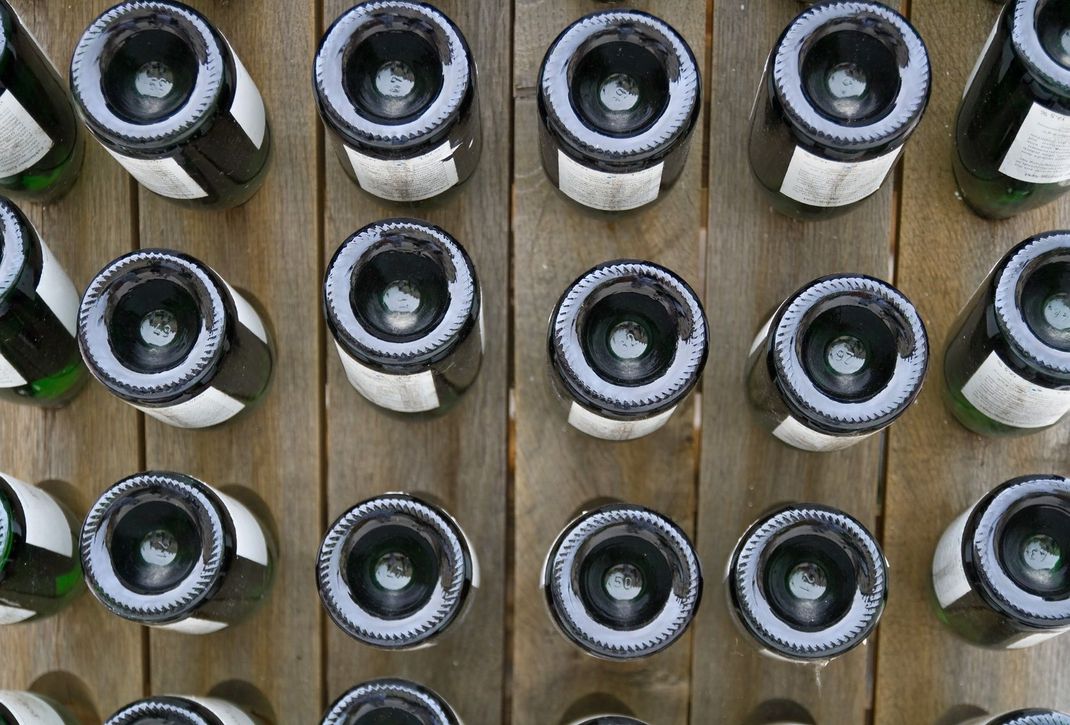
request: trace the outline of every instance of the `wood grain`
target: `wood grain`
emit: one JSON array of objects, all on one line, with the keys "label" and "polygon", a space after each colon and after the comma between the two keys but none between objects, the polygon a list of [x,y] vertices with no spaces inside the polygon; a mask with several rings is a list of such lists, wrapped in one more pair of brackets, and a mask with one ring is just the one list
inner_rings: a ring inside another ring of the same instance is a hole
[{"label": "wood grain", "polygon": [[[331,623],[327,628],[328,688],[332,697],[372,676],[399,675],[432,687],[450,702],[465,722],[492,723],[501,721],[504,665],[505,521],[507,482],[508,240],[510,118],[509,114],[510,12],[496,3],[446,0],[434,3],[462,30],[476,59],[483,138],[481,158],[474,175],[461,186],[436,199],[414,204],[389,203],[367,194],[350,181],[329,149],[326,158],[326,236],[323,264],[352,232],[371,222],[390,217],[406,216],[427,220],[451,233],[472,256],[482,290],[485,319],[485,356],[476,382],[454,408],[436,419],[406,419],[379,411],[350,386],[331,342],[328,346],[327,379],[328,511],[330,521],[361,500],[390,490],[431,494],[456,518],[472,542],[484,575],[466,616],[447,631],[434,647],[413,652],[385,652],[356,643]],[[328,0],[325,5],[325,26],[353,4],[347,0]]]},{"label": "wood grain", "polygon": [[[547,178],[538,156],[538,119],[533,89],[538,67],[549,44],[571,22],[597,6],[576,0],[518,0],[516,7],[514,190],[513,220],[516,428],[513,692],[513,723],[558,723],[573,702],[592,693],[612,692],[638,717],[660,724],[685,723],[688,711],[690,635],[685,635],[669,649],[642,662],[617,663],[594,660],[566,641],[552,625],[539,588],[539,572],[548,548],[573,514],[590,498],[609,497],[650,507],[671,517],[691,533],[694,529],[696,443],[693,399],[681,406],[665,428],[646,438],[622,444],[592,439],[567,425],[566,407],[551,390],[546,349],[547,318],[560,295],[575,278],[599,262],[624,257],[647,259],[671,268],[697,289],[702,289],[702,227],[705,215],[701,175],[703,142],[699,130],[694,134],[687,167],[673,188],[654,204],[628,213],[605,214],[588,211],[563,196]],[[636,2],[637,9],[652,11],[682,33],[704,69],[705,47],[705,16],[692,1]]]},{"label": "wood grain", "polygon": [[906,158],[899,256],[899,280],[923,311],[936,352],[926,390],[913,414],[891,432],[885,518],[885,549],[894,566],[893,595],[880,630],[876,723],[933,722],[954,706],[971,705],[993,712],[1029,705],[1070,709],[1070,671],[1064,666],[1070,654],[1070,638],[1061,638],[1031,649],[1011,652],[983,651],[957,639],[937,621],[929,593],[933,550],[946,524],[985,492],[1012,476],[1036,472],[1067,472],[1070,431],[1064,426],[1023,439],[997,440],[977,436],[958,425],[941,401],[943,350],[955,316],[991,268],[1008,249],[1030,235],[1070,225],[1070,199],[1007,222],[993,223],[975,217],[957,197],[951,166],[955,113],[965,82],[998,13],[998,6],[970,0],[913,0],[912,19],[927,39],[936,73],[933,101],[913,151]]},{"label": "wood grain", "polygon": [[[757,331],[784,298],[811,279],[836,272],[861,272],[891,281],[892,267],[893,211],[891,183],[863,205],[837,220],[801,223],[775,213],[749,170],[747,151],[749,120],[744,109],[751,109],[767,57],[780,33],[802,8],[793,2],[727,2],[714,4],[713,70],[711,99],[709,243],[706,300],[717,345],[704,381],[702,458],[699,482],[698,547],[709,577],[718,577],[695,626],[692,723],[702,723],[709,712],[720,712],[725,722],[741,722],[765,700],[790,699],[807,708],[818,723],[862,723],[871,702],[869,683],[873,646],[862,646],[823,669],[774,661],[761,655],[730,618],[721,578],[731,550],[746,528],[765,511],[780,502],[816,502],[841,508],[872,528],[876,524],[883,443],[879,436],[841,452],[818,454],[800,452],[775,440],[749,412],[743,381],[748,349]],[[907,156],[916,156],[919,150],[908,147]]]},{"label": "wood grain", "polygon": [[[53,479],[64,481],[77,491],[77,515],[83,515],[101,490],[139,466],[138,414],[91,381],[72,405],[53,412],[5,403],[0,404],[0,470],[32,483]],[[41,676],[54,670],[69,672],[87,684],[98,712],[107,713],[142,694],[144,649],[141,629],[111,616],[86,592],[72,607],[41,623],[0,627],[0,689],[26,689]],[[81,177],[67,196],[49,207],[20,204],[79,290],[110,259],[133,248],[130,177],[89,139]],[[110,4],[104,0],[79,3],[58,14],[47,0],[17,0],[12,3],[25,25],[31,30],[62,76],[66,77],[73,45],[87,24]],[[110,667],[100,667],[100,657],[107,656]]]}]

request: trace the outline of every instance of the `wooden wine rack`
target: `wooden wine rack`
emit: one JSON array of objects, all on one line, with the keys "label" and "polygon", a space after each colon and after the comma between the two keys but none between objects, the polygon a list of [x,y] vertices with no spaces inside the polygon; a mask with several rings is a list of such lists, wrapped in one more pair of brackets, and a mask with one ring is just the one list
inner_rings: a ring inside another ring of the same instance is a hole
[{"label": "wooden wine rack", "polygon": [[[746,156],[748,116],[767,52],[801,5],[791,0],[643,0],[633,5],[663,17],[687,37],[704,71],[705,112],[683,177],[662,201],[636,212],[612,216],[586,212],[556,192],[541,169],[537,147],[536,74],[546,46],[573,18],[605,6],[590,0],[440,0],[436,3],[462,27],[477,59],[484,137],[482,158],[474,179],[442,199],[410,207],[381,202],[355,189],[325,147],[310,85],[311,61],[320,34],[350,0],[193,0],[229,38],[264,93],[274,134],[274,164],[263,190],[245,207],[222,213],[187,212],[143,191],[93,142],[76,190],[52,208],[26,207],[38,229],[79,286],[114,256],[136,247],[165,246],[191,252],[263,302],[274,326],[279,354],[274,384],[262,407],[232,425],[210,431],[180,431],[146,419],[93,384],[71,407],[53,413],[0,404],[0,469],[28,480],[63,479],[81,490],[83,507],[118,477],[146,467],[182,470],[219,484],[238,483],[257,489],[276,516],[283,554],[270,604],[241,626],[203,639],[147,630],[109,616],[89,595],[51,621],[0,629],[0,688],[25,688],[47,672],[64,671],[85,682],[100,716],[149,693],[203,693],[222,680],[245,680],[266,693],[282,725],[313,725],[334,696],[365,678],[388,675],[408,676],[438,689],[470,724],[556,725],[571,702],[591,692],[611,692],[653,725],[740,723],[764,700],[787,697],[806,706],[821,725],[928,725],[965,703],[996,711],[1033,704],[1070,709],[1070,636],[1012,654],[979,650],[958,641],[938,623],[929,600],[930,554],[945,523],[984,491],[1013,474],[1068,471],[1070,427],[1011,442],[980,439],[954,424],[941,403],[942,348],[956,312],[1004,250],[1032,233],[1070,225],[1070,199],[1006,223],[987,223],[972,215],[956,196],[950,162],[955,104],[999,8],[986,0],[913,0],[905,10],[928,42],[934,69],[933,101],[893,183],[851,215],[830,222],[798,223],[774,214],[749,174]],[[488,348],[478,383],[450,415],[434,421],[405,421],[379,413],[350,389],[321,321],[320,284],[325,263],[346,235],[372,220],[399,214],[424,218],[451,231],[471,252],[483,283]],[[853,270],[893,280],[922,310],[935,351],[930,378],[918,404],[888,433],[841,453],[811,455],[787,449],[758,427],[747,412],[741,372],[752,335],[776,303],[813,276]],[[551,307],[565,285],[594,263],[616,257],[642,257],[667,265],[704,291],[714,341],[701,392],[661,432],[640,441],[616,445],[588,439],[568,428],[546,380],[545,324]],[[881,534],[891,566],[891,600],[871,642],[820,671],[778,663],[757,654],[728,619],[721,578],[728,553],[743,529],[770,503],[814,500],[847,509]],[[584,656],[554,632],[536,582],[545,551],[571,512],[595,496],[613,496],[665,511],[695,536],[706,569],[706,597],[690,633],[664,653],[635,664],[606,663]],[[348,505],[385,489],[435,493],[465,526],[481,559],[484,579],[468,617],[433,649],[383,654],[352,642],[326,620],[318,601],[312,565],[322,532]],[[12,0],[56,66],[66,70],[75,39],[109,0]]]}]

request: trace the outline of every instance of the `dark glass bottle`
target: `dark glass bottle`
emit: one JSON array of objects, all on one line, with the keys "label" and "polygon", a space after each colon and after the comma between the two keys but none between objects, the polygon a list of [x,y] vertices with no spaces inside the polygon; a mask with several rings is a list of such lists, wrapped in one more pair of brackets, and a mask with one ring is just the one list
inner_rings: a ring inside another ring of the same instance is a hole
[{"label": "dark glass bottle", "polygon": [[0,397],[46,407],[57,407],[65,404],[81,391],[88,377],[80,356],[76,340],[76,324],[78,309],[78,292],[68,276],[22,212],[11,202],[0,197],[0,356]]},{"label": "dark glass bottle", "polygon": [[816,725],[816,721],[804,707],[794,701],[785,699],[771,699],[763,702],[751,712],[741,725]]},{"label": "dark glass bottle", "polygon": [[354,233],[338,248],[327,269],[324,285],[324,306],[328,326],[349,381],[366,399],[386,409],[404,413],[445,412],[474,381],[481,365],[484,335],[480,287],[472,261],[456,239],[438,227],[408,219],[389,219],[369,225]]},{"label": "dark glass bottle", "polygon": [[365,191],[387,200],[409,202],[435,197],[467,179],[476,169],[482,143],[475,63],[461,30],[440,11],[426,3],[399,1],[359,3],[338,17],[323,37],[315,58],[313,83],[320,116],[327,130],[329,140],[346,174]]},{"label": "dark glass bottle", "polygon": [[93,505],[81,531],[81,558],[87,580],[94,595],[114,614],[138,623],[189,634],[206,634],[218,631],[244,618],[266,598],[273,577],[275,544],[263,521],[263,506],[249,490],[228,489],[228,494],[186,474],[151,471],[129,476],[110,487]]},{"label": "dark glass bottle", "polygon": [[687,158],[690,138],[701,109],[701,82],[695,57],[685,40],[671,26],[656,17],[639,11],[607,10],[586,15],[565,29],[548,49],[539,71],[538,100],[542,164],[553,184],[574,201],[594,209],[619,212],[651,203],[680,176]]},{"label": "dark glass bottle", "polygon": [[607,440],[628,440],[642,437],[662,427],[699,380],[708,354],[708,326],[700,300],[690,286],[673,272],[650,262],[621,260],[602,263],[578,278],[563,294],[550,317],[548,346],[554,387],[568,407],[568,423],[587,434]]},{"label": "dark glass bottle", "polygon": [[647,725],[634,717],[628,707],[616,697],[605,693],[592,693],[579,699],[568,707],[559,725]]},{"label": "dark glass bottle", "polygon": [[626,660],[649,656],[667,648],[684,633],[696,613],[702,594],[702,574],[697,556],[689,537],[669,518],[640,506],[617,503],[587,506],[558,536],[543,564],[541,582],[550,615],[562,634],[585,652],[603,659]]},{"label": "dark glass bottle", "polygon": [[84,589],[80,563],[76,551],[79,522],[71,508],[61,501],[60,491],[54,495],[0,472],[0,624],[33,621],[54,614],[69,604]]},{"label": "dark glass bottle", "polygon": [[407,725],[460,725],[460,720],[449,704],[436,693],[428,688],[406,680],[391,678],[383,678],[363,683],[347,691],[333,703],[323,718],[321,725],[345,725],[370,723],[403,723]]},{"label": "dark glass bottle", "polygon": [[1057,475],[1033,475],[1014,478],[993,489],[947,527],[937,546],[933,563],[933,585],[940,619],[962,637],[975,644],[998,649],[1016,649],[1036,645],[1070,629],[1070,518],[1070,481]]},{"label": "dark glass bottle", "polygon": [[749,151],[751,169],[778,212],[800,218],[827,218],[853,209],[882,186],[927,107],[932,75],[925,43],[908,21],[895,11],[879,3],[835,1],[808,7],[787,27],[771,53],[752,114]]},{"label": "dark glass bottle", "polygon": [[811,281],[783,302],[754,340],[748,362],[747,383],[749,398],[763,425],[782,442],[806,451],[829,451],[843,449],[888,426],[912,404],[921,389],[928,363],[928,344],[924,325],[913,304],[891,285],[865,275],[835,275]]},{"label": "dark glass bottle", "polygon": [[948,405],[958,420],[972,431],[988,435],[1023,435],[1057,424],[1070,410],[1070,231],[1057,231],[1031,237],[1009,251],[984,280],[954,324],[945,355],[944,372]]},{"label": "dark glass bottle", "polygon": [[0,193],[16,198],[37,202],[48,202],[61,198],[73,185],[81,168],[84,154],[84,138],[65,84],[7,1],[0,0]]},{"label": "dark glass bottle", "polygon": [[144,187],[164,197],[194,208],[230,208],[250,200],[263,182],[270,158],[271,138],[265,108],[259,90],[228,41],[202,14],[178,2],[141,0],[121,3],[101,14],[80,37],[71,62],[71,88],[82,117],[91,133]]},{"label": "dark glass bottle", "polygon": [[960,725],[1070,725],[1070,715],[1065,714],[1054,710],[1030,708],[1005,713],[997,716],[988,715],[963,721]]},{"label": "dark glass bottle", "polygon": [[433,645],[434,639],[461,618],[481,580],[478,560],[459,524],[443,508],[407,494],[384,494],[357,504],[336,520],[325,536],[318,555],[317,579],[321,600],[331,619],[347,634],[362,643],[386,649],[404,649]]},{"label": "dark glass bottle", "polygon": [[105,725],[269,725],[266,721],[258,717],[238,704],[222,698],[166,695],[150,697],[126,705],[113,714],[105,721]]},{"label": "dark glass bottle", "polygon": [[0,691],[0,724],[7,725],[83,725],[64,706],[50,698],[32,692],[16,691]]},{"label": "dark glass bottle", "polygon": [[731,556],[727,573],[730,608],[742,630],[752,637],[765,655],[789,661],[823,663],[862,644],[879,622],[887,596],[887,564],[876,538],[858,521],[841,511],[820,505],[798,504],[779,507],[756,521],[741,538]]},{"label": "dark glass bottle", "polygon": [[955,176],[963,199],[979,215],[1000,220],[1047,204],[1064,193],[1070,181],[1070,10],[1060,0],[1013,0],[1006,5],[981,52],[962,99],[956,119],[954,164]]},{"label": "dark glass bottle", "polygon": [[274,355],[268,329],[252,304],[205,264],[188,255],[170,250],[143,250],[122,255],[95,275],[82,299],[79,316],[78,343],[89,370],[112,393],[142,411],[170,425],[186,428],[201,428],[224,423],[262,398],[270,382]]}]

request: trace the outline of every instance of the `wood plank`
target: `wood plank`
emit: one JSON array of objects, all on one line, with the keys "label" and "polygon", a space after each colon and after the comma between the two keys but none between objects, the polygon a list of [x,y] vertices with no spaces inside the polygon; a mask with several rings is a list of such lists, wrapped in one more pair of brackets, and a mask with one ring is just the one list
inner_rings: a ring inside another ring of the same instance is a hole
[{"label": "wood plank", "polygon": [[[326,156],[326,210],[325,263],[348,235],[372,221],[404,215],[430,221],[452,234],[472,256],[481,284],[485,318],[485,355],[477,381],[455,408],[435,420],[408,420],[379,411],[350,387],[332,344],[328,344],[328,509],[330,521],[357,502],[382,492],[402,490],[433,495],[458,521],[470,539],[484,575],[466,616],[432,648],[409,652],[387,652],[360,645],[329,622],[327,629],[328,688],[332,698],[362,680],[385,675],[403,676],[434,688],[454,706],[465,722],[488,723],[501,721],[505,638],[505,538],[507,478],[508,268],[509,153],[511,138],[509,110],[510,12],[498,3],[443,0],[434,4],[458,25],[476,58],[483,138],[482,155],[475,173],[466,183],[442,197],[415,204],[387,203],[358,189],[346,176],[330,148]],[[353,4],[347,0],[326,0],[325,27]]]},{"label": "wood plank", "polygon": [[[53,479],[65,481],[76,490],[80,516],[104,488],[139,466],[138,414],[90,380],[85,391],[68,407],[57,411],[42,411],[8,403],[0,403],[0,469],[32,483]],[[69,609],[41,623],[0,628],[0,650],[3,654],[0,670],[0,689],[27,689],[35,679],[53,670],[67,671],[86,683],[99,713],[107,713],[142,694],[143,635],[139,628],[109,615],[87,592]],[[80,179],[69,195],[49,207],[20,204],[79,290],[105,262],[133,247],[131,190],[127,175],[92,140],[87,139],[87,154]],[[17,0],[12,4],[64,78],[72,51],[83,29],[110,3],[103,0],[75,4],[58,14],[46,0]],[[111,667],[99,667],[99,656],[105,650]]]},{"label": "wood plank", "polygon": [[[538,155],[538,120],[534,91],[539,64],[550,43],[570,22],[598,7],[579,0],[517,0],[515,25],[514,274],[514,349],[516,412],[514,636],[512,717],[516,724],[559,722],[573,702],[593,693],[610,693],[621,699],[637,717],[661,724],[686,722],[690,687],[690,634],[686,634],[670,648],[644,661],[629,663],[602,662],[586,655],[562,637],[551,622],[538,587],[542,560],[560,530],[584,503],[596,497],[609,497],[651,507],[669,516],[692,534],[694,529],[696,437],[694,397],[681,406],[665,428],[647,438],[625,443],[612,443],[588,437],[567,425],[564,406],[552,392],[546,350],[547,319],[560,295],[575,278],[599,262],[626,257],[652,260],[673,270],[699,290],[703,289],[702,228],[706,215],[702,185],[702,124],[697,125],[684,174],[664,197],[648,207],[623,214],[601,214],[582,209],[555,189],[543,170]],[[706,67],[705,14],[685,0],[632,3],[638,9],[652,12],[674,26],[690,44],[703,71]],[[716,599],[716,571],[707,569],[709,589]]]},{"label": "wood plank", "polygon": [[[769,51],[801,6],[791,2],[727,2],[714,5],[713,76],[710,147],[710,191],[707,308],[716,311],[711,323],[718,346],[704,381],[703,432],[698,521],[698,546],[707,571],[720,575],[737,540],[756,518],[775,504],[792,501],[817,502],[842,508],[872,528],[876,522],[883,441],[876,437],[842,452],[815,454],[799,452],[776,441],[749,412],[743,379],[748,350],[755,334],[780,302],[804,283],[833,272],[860,272],[892,280],[892,189],[886,188],[859,208],[836,220],[800,223],[774,213],[750,171],[747,155],[748,117]],[[726,722],[741,722],[765,700],[790,699],[806,707],[818,723],[862,723],[871,701],[868,684],[874,647],[864,645],[821,670],[777,661],[762,656],[730,618],[726,597],[719,591],[707,598],[696,629],[693,662],[695,683],[691,722],[702,723],[707,712],[719,712]],[[918,155],[917,147],[906,150],[907,157]]]},{"label": "wood plank", "polygon": [[951,164],[955,112],[967,78],[996,17],[998,6],[970,0],[913,0],[913,20],[928,41],[937,73],[932,105],[913,152],[906,159],[899,255],[899,279],[924,312],[936,353],[928,386],[913,414],[891,433],[885,519],[885,547],[894,567],[893,596],[879,634],[879,677],[876,704],[876,723],[931,722],[956,705],[977,705],[991,712],[1030,705],[1070,709],[1070,673],[1064,665],[1070,655],[1070,639],[1063,637],[1035,648],[1013,652],[985,651],[958,640],[938,622],[929,595],[932,554],[939,536],[952,518],[991,488],[1010,477],[1035,472],[1065,472],[1070,431],[1065,425],[1042,434],[1014,440],[995,440],[974,435],[958,425],[941,400],[943,350],[955,316],[992,267],[1010,247],[1033,234],[1070,225],[1070,199],[1007,222],[991,223],[974,216],[957,197]]},{"label": "wood plank", "polygon": [[222,680],[240,679],[253,684],[268,696],[281,723],[317,721],[323,710],[321,614],[312,575],[322,520],[322,348],[319,285],[322,250],[319,245],[318,122],[310,96],[308,65],[318,28],[315,4],[273,0],[254,3],[222,3],[201,0],[192,3],[229,39],[264,96],[271,124],[274,157],[267,181],[252,201],[237,209],[218,213],[186,210],[141,190],[140,242],[143,247],[162,246],[189,252],[217,270],[233,286],[247,290],[261,303],[274,330],[277,357],[274,378],[263,403],[250,414],[217,430],[185,431],[146,420],[147,466],[187,472],[216,485],[241,485],[252,489],[266,502],[282,535],[274,588],[266,606],[245,623],[216,635],[201,638],[156,631],[151,634],[152,692],[203,693]]}]

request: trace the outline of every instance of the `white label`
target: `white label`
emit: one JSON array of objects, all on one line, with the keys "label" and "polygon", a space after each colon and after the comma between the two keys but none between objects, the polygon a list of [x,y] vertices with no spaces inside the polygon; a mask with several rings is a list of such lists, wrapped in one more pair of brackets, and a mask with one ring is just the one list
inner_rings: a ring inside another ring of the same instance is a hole
[{"label": "white label", "polygon": [[261,318],[250,303],[239,293],[232,287],[228,283],[224,282],[233,300],[236,309],[238,320],[263,342],[267,343],[267,333],[263,322]]},{"label": "white label", "polygon": [[35,616],[36,612],[22,608],[0,604],[0,625],[5,625],[18,623]]},{"label": "white label", "polygon": [[74,285],[48,247],[42,241],[42,271],[37,289],[37,293],[72,336],[77,335],[77,318],[80,302],[80,298]]},{"label": "white label", "polygon": [[64,725],[64,721],[52,706],[40,697],[28,692],[0,691],[0,704],[10,712],[15,721],[12,725]]},{"label": "white label", "polygon": [[1007,366],[993,351],[962,388],[962,394],[975,408],[990,418],[1006,425],[1021,428],[1039,428],[1057,423],[1070,409],[1070,390],[1056,390],[1040,386],[1023,379]]},{"label": "white label", "polygon": [[124,156],[109,149],[105,149],[144,187],[162,196],[175,199],[194,199],[206,197],[207,193],[174,158],[148,159],[141,159]]},{"label": "white label", "polygon": [[399,375],[383,373],[372,369],[358,362],[336,343],[337,350],[349,381],[365,398],[385,408],[399,412],[411,413],[431,411],[439,407],[440,403],[433,374],[430,370],[410,375]]},{"label": "white label", "polygon": [[207,635],[224,629],[228,626],[226,623],[194,617],[189,617],[178,622],[164,625],[154,625],[154,628],[162,630],[191,635]]},{"label": "white label", "polygon": [[206,698],[187,696],[182,696],[182,698],[196,703],[210,712],[219,720],[221,725],[254,725],[254,721],[243,711],[228,701],[216,698]]},{"label": "white label", "polygon": [[1070,117],[1045,108],[1034,102],[998,170],[1005,175],[1021,181],[1035,183],[1055,183],[1070,180]]},{"label": "white label", "polygon": [[265,535],[257,520],[245,505],[230,496],[217,490],[213,490],[222,502],[230,517],[234,528],[237,555],[267,567],[269,560],[268,548]]},{"label": "white label", "polygon": [[581,204],[596,209],[610,211],[621,211],[636,208],[654,201],[659,196],[663,170],[663,162],[650,168],[630,173],[608,173],[587,167],[577,162],[558,149],[559,187],[563,193]]},{"label": "white label", "polygon": [[971,588],[963,564],[962,557],[963,535],[972,508],[959,515],[947,528],[939,541],[934,554],[932,573],[933,590],[941,607],[946,608],[971,592]]},{"label": "white label", "polygon": [[54,142],[21,104],[9,88],[0,95],[0,177],[7,177],[15,175],[27,169],[43,157],[52,147]]},{"label": "white label", "polygon": [[968,78],[963,94],[963,99],[967,95],[979,71],[983,61],[991,48],[997,34],[1002,19],[1002,15],[994,25],[986,41]]},{"label": "white label", "polygon": [[216,388],[210,386],[189,400],[167,407],[151,407],[132,404],[137,409],[167,424],[181,428],[204,428],[224,422],[243,410],[245,406],[241,401]]},{"label": "white label", "polygon": [[1021,649],[1035,646],[1067,632],[1069,628],[1058,628],[1022,635],[1004,647],[1007,649]]},{"label": "white label", "polygon": [[878,190],[898,158],[902,147],[882,156],[869,160],[857,162],[843,162],[824,159],[811,153],[800,147],[796,147],[784,178],[780,191],[787,196],[802,203],[819,207],[833,207],[844,206],[862,200]]},{"label": "white label", "polygon": [[568,423],[575,428],[587,434],[601,439],[621,441],[636,439],[654,432],[662,427],[676,410],[676,405],[666,411],[647,419],[632,421],[623,421],[606,418],[590,411],[573,401],[569,410]]},{"label": "white label", "polygon": [[262,146],[266,130],[266,115],[265,106],[258,88],[236,53],[231,49],[231,54],[234,61],[236,73],[236,80],[234,98],[230,109],[231,115],[258,149]]},{"label": "white label", "polygon": [[72,533],[68,522],[61,508],[50,495],[36,487],[4,474],[4,480],[8,483],[19,502],[23,511],[26,531],[25,536],[26,542],[34,546],[45,549],[66,557],[72,556],[73,550]]},{"label": "white label", "polygon": [[774,436],[788,445],[804,450],[814,452],[825,452],[841,450],[849,447],[868,437],[871,433],[863,435],[830,435],[810,428],[789,414],[773,431]]},{"label": "white label", "polygon": [[381,159],[366,155],[348,146],[344,146],[361,188],[381,198],[393,201],[415,201],[429,198],[442,193],[457,184],[459,180],[454,155],[455,150],[447,141],[424,155],[407,159]]},{"label": "white label", "polygon": [[12,388],[24,385],[28,382],[14,367],[6,358],[0,355],[0,388]]},{"label": "white label", "polygon": [[748,356],[749,357],[755,353],[765,342],[769,334],[773,319],[772,316],[762,327],[757,334],[752,343]]}]

